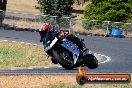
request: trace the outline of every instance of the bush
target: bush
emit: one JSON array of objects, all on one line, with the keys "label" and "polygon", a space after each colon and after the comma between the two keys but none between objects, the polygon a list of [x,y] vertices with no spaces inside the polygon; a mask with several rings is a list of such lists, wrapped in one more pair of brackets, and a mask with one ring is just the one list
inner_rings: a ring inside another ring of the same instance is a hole
[{"label": "bush", "polygon": [[49,15],[53,15],[61,17],[62,16],[67,16],[71,15],[72,11],[73,0],[37,0],[39,5],[40,5],[40,11],[44,14]]},{"label": "bush", "polygon": [[[109,21],[118,22],[132,22],[132,0],[91,0],[91,3],[86,6],[84,13],[84,19],[93,20],[105,21],[105,20]],[[87,28],[92,27],[93,24],[90,22],[85,20],[86,21],[83,21],[82,25],[85,29],[89,29]],[[107,24],[102,24],[105,25]]]},{"label": "bush", "polygon": [[85,19],[94,20],[92,19],[97,20],[102,20],[117,21],[124,22],[128,22],[128,20],[132,17],[130,16],[132,13],[132,4],[131,6],[132,1],[130,0],[90,0],[93,2],[87,5],[85,10],[84,13],[84,17]]}]

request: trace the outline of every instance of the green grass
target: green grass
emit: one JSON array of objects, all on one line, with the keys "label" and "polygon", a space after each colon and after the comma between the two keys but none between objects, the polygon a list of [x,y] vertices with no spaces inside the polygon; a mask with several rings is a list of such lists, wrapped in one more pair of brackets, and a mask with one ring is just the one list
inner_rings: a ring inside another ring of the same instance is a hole
[{"label": "green grass", "polygon": [[40,66],[47,65],[51,64],[51,61],[49,60],[45,60],[45,54],[43,50],[43,47],[38,46],[24,45],[16,43],[4,42],[0,42],[0,67],[21,67],[36,66]]}]

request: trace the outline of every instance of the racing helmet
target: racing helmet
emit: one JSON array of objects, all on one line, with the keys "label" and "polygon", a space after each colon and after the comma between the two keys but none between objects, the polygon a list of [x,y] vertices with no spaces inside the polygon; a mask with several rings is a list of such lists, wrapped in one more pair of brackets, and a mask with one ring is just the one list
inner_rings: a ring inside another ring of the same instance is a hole
[{"label": "racing helmet", "polygon": [[43,23],[40,29],[39,30],[39,31],[43,31],[44,32],[50,30],[52,30],[52,25],[49,23]]}]

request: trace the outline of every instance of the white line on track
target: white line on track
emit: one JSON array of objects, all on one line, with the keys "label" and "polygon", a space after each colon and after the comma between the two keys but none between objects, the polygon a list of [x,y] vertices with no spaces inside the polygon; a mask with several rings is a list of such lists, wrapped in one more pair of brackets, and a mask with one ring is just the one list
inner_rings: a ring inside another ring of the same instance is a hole
[{"label": "white line on track", "polygon": [[29,45],[38,46],[43,46],[41,45],[35,44],[24,42],[11,41],[7,40],[0,40],[0,42],[8,42],[17,43]]},{"label": "white line on track", "polygon": [[[112,59],[110,57],[106,56],[104,57],[108,58],[104,61],[100,63],[106,63],[110,61]],[[104,55],[103,54],[103,56],[104,56]]]},{"label": "white line on track", "polygon": [[31,45],[37,46],[37,44],[33,44]]},{"label": "white line on track", "polygon": [[6,42],[9,40],[0,40]]},{"label": "white line on track", "polygon": [[26,43],[27,45],[31,45],[31,43]]},{"label": "white line on track", "polygon": [[12,68],[9,70],[16,70],[18,69]]},{"label": "white line on track", "polygon": [[12,41],[14,43],[17,41]]},{"label": "white line on track", "polygon": [[46,68],[51,68],[49,67],[43,67]]},{"label": "white line on track", "polygon": [[19,43],[24,44],[26,42],[21,42]]},{"label": "white line on track", "polygon": [[99,60],[101,60],[101,57],[103,59],[107,59],[103,61],[98,64],[107,63],[112,59],[110,57],[105,55],[94,53],[95,57]]},{"label": "white line on track", "polygon": [[29,67],[26,69],[33,69],[35,68]]}]

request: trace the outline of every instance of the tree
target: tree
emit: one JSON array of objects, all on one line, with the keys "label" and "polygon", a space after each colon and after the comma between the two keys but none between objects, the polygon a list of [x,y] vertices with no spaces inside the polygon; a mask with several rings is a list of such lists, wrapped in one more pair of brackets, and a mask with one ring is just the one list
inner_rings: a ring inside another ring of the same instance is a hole
[{"label": "tree", "polygon": [[40,9],[43,14],[50,15],[55,15],[60,17],[63,16],[70,16],[72,12],[72,10],[73,0],[38,0],[38,2],[40,5]]},{"label": "tree", "polygon": [[7,0],[1,0],[0,3],[0,10],[6,11],[6,8]]},{"label": "tree", "polygon": [[87,6],[84,12],[84,18],[88,19],[101,20],[117,21],[126,22],[130,22],[132,19],[131,20],[132,15],[131,17],[132,11],[132,0],[91,0],[91,3],[87,5]]},{"label": "tree", "polygon": [[90,1],[88,0],[74,0],[74,3],[79,5],[82,4],[83,6],[84,3]]}]

